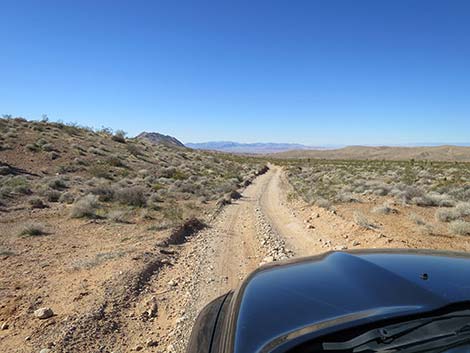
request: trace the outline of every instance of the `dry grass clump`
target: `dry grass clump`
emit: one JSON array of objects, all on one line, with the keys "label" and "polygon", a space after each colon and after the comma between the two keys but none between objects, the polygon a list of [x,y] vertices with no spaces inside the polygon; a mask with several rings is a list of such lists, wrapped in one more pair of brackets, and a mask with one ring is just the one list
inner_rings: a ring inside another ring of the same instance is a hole
[{"label": "dry grass clump", "polygon": [[377,229],[378,227],[377,225],[372,222],[369,221],[363,214],[359,212],[355,212],[353,216],[353,218],[356,224],[364,228],[369,229]]},{"label": "dry grass clump", "polygon": [[96,195],[88,194],[76,201],[73,205],[70,215],[73,218],[96,218],[97,214],[96,212],[99,207],[98,197]]},{"label": "dry grass clump", "polygon": [[20,231],[19,234],[21,236],[40,236],[45,235],[47,234],[44,229],[44,225],[37,223],[29,223],[25,225],[24,225]]},{"label": "dry grass clump", "polygon": [[449,225],[449,230],[452,234],[461,235],[467,236],[470,235],[470,222],[465,221],[461,220],[454,220],[456,221],[452,221]]}]

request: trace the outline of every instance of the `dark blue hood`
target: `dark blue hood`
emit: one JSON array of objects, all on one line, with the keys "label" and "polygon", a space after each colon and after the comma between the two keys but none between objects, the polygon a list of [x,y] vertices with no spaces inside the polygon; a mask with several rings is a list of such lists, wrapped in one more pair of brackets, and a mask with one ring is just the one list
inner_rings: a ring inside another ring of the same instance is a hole
[{"label": "dark blue hood", "polygon": [[349,253],[335,252],[316,257],[308,258],[285,264],[261,268],[250,276],[235,295],[234,308],[236,312],[233,323],[233,351],[237,353],[259,352],[271,350],[283,343],[313,332],[319,335],[326,329],[332,326],[338,327],[369,322],[435,310],[456,303],[470,301],[470,258],[467,254],[453,253],[391,251],[382,251]]}]

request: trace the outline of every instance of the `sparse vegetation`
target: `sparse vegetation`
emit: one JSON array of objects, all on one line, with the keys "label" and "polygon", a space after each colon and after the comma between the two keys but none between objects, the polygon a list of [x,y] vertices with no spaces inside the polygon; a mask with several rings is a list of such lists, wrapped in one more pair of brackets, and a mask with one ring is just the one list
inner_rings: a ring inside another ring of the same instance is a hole
[{"label": "sparse vegetation", "polygon": [[376,207],[371,211],[378,214],[380,214],[387,215],[393,213],[397,213],[397,210],[391,207],[388,203],[385,203],[381,205]]},{"label": "sparse vegetation", "polygon": [[99,206],[98,197],[94,195],[89,194],[81,198],[74,203],[71,212],[71,218],[96,218],[97,214],[96,212]]},{"label": "sparse vegetation", "polygon": [[467,236],[470,235],[470,222],[465,221],[461,220],[454,220],[456,221],[452,221],[449,225],[449,231],[453,234],[459,235],[463,235]]},{"label": "sparse vegetation", "polygon": [[116,190],[114,194],[114,198],[119,202],[123,204],[131,206],[142,207],[146,205],[146,201],[147,199],[145,193],[145,188],[138,186],[131,187],[127,187],[121,188]]},{"label": "sparse vegetation", "polygon": [[367,219],[363,214],[359,212],[355,212],[353,217],[356,224],[364,228],[369,229],[377,229],[378,227],[377,225]]},{"label": "sparse vegetation", "polygon": [[24,225],[20,231],[19,235],[24,236],[39,236],[46,235],[46,233],[42,224],[36,223],[31,223]]}]

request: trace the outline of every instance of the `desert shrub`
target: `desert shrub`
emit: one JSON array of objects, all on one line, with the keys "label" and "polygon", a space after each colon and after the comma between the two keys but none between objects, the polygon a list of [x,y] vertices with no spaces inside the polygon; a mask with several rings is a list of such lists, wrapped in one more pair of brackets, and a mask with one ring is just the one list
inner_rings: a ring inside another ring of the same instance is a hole
[{"label": "desert shrub", "polygon": [[51,189],[58,190],[62,190],[67,188],[67,185],[64,179],[59,178],[55,178],[48,183],[48,185]]},{"label": "desert shrub", "polygon": [[233,190],[229,195],[231,199],[237,200],[241,198],[242,196],[237,190]]},{"label": "desert shrub", "polygon": [[123,158],[118,156],[111,156],[106,159],[108,164],[114,167],[117,167],[124,168],[128,166],[123,162]]},{"label": "desert shrub", "polygon": [[379,214],[387,215],[393,213],[397,213],[397,210],[391,207],[389,204],[385,203],[384,204],[373,208],[372,212]]},{"label": "desert shrub", "polygon": [[133,206],[142,207],[146,205],[146,201],[145,188],[138,186],[121,188],[115,191],[114,199],[119,202],[126,205]]},{"label": "desert shrub", "polygon": [[143,178],[148,176],[150,175],[150,171],[146,169],[142,169],[137,172],[139,176],[143,177]]},{"label": "desert shrub", "polygon": [[430,194],[425,194],[421,196],[413,198],[411,201],[415,204],[419,206],[428,207],[432,206],[451,207],[455,205],[455,201],[448,196],[434,193],[428,193]]},{"label": "desert shrub", "polygon": [[133,143],[128,143],[126,146],[127,151],[132,155],[138,157],[142,155],[143,153],[142,149],[140,147]]},{"label": "desert shrub", "polygon": [[29,185],[30,184],[24,183],[26,184],[21,184],[14,187],[13,191],[18,194],[22,194],[27,195],[32,193],[30,188]]},{"label": "desert shrub", "polygon": [[62,193],[59,199],[60,204],[61,203],[72,204],[74,202],[75,198],[72,193],[66,192],[64,193]]},{"label": "desert shrub", "polygon": [[412,222],[418,225],[425,225],[426,223],[423,218],[414,213],[411,213],[409,217]]},{"label": "desert shrub", "polygon": [[183,210],[175,201],[171,201],[166,205],[165,206],[162,210],[163,217],[173,225],[176,225],[181,223],[183,219]]},{"label": "desert shrub", "polygon": [[112,221],[118,223],[129,223],[129,214],[127,211],[123,210],[112,210],[107,214],[107,218]]},{"label": "desert shrub", "polygon": [[98,197],[96,195],[88,194],[75,202],[71,210],[71,218],[96,218],[97,214],[96,212],[99,207]]},{"label": "desert shrub", "polygon": [[60,191],[56,190],[50,190],[46,192],[46,196],[48,201],[51,202],[58,202],[62,194]]},{"label": "desert shrub", "polygon": [[14,131],[11,130],[7,132],[4,136],[4,137],[9,138],[17,138],[17,135],[15,131]]},{"label": "desert shrub", "polygon": [[48,143],[45,144],[41,146],[42,150],[48,152],[53,151],[54,148],[52,144]]},{"label": "desert shrub", "polygon": [[40,236],[45,235],[47,234],[44,229],[43,225],[42,225],[38,223],[31,223],[24,225],[20,231],[19,235],[24,236]]},{"label": "desert shrub", "polygon": [[103,165],[97,164],[93,165],[88,168],[88,172],[93,176],[98,178],[111,179],[112,179],[111,175],[108,169],[108,168]]},{"label": "desert shrub", "polygon": [[11,173],[12,172],[10,167],[8,166],[0,166],[0,175],[7,175]]},{"label": "desert shrub", "polygon": [[341,192],[336,195],[336,199],[338,202],[347,203],[359,202],[361,201],[352,194],[353,193],[347,192]]},{"label": "desert shrub", "polygon": [[59,158],[60,156],[60,154],[54,151],[53,151],[49,153],[49,157],[51,160],[55,160]]},{"label": "desert shrub", "polygon": [[455,209],[460,215],[462,217],[470,216],[470,202],[461,202],[456,205]]},{"label": "desert shrub", "polygon": [[423,224],[418,227],[418,231],[423,235],[436,235],[436,234],[435,230],[433,226],[429,224]]},{"label": "desert shrub", "polygon": [[49,143],[48,142],[46,139],[42,138],[41,138],[36,141],[36,145],[41,147]]},{"label": "desert shrub", "polygon": [[322,208],[329,209],[332,207],[332,202],[326,199],[322,198],[319,198],[315,200],[315,205]]},{"label": "desert shrub", "polygon": [[24,147],[26,147],[26,149],[32,152],[36,152],[39,151],[40,147],[35,144],[28,144]]},{"label": "desert shrub", "polygon": [[369,229],[376,229],[379,227],[378,226],[368,220],[363,214],[359,212],[355,212],[353,216],[353,218],[356,224],[364,228]]},{"label": "desert shrub", "polygon": [[71,145],[71,147],[78,150],[82,152],[86,152],[86,151],[81,145],[77,144],[76,145],[75,143]]},{"label": "desert shrub", "polygon": [[126,137],[126,132],[122,130],[117,130],[114,135],[111,136],[112,140],[113,140],[120,143],[124,143],[126,142],[125,135]]},{"label": "desert shrub", "polygon": [[461,220],[454,220],[456,221],[452,221],[449,225],[449,230],[452,234],[461,235],[470,235],[470,222],[468,222]]},{"label": "desert shrub", "polygon": [[96,186],[89,189],[89,193],[98,196],[99,201],[108,202],[106,201],[111,201],[114,197],[114,189],[109,185],[108,185],[101,184]]},{"label": "desert shrub", "polygon": [[435,216],[436,220],[443,222],[449,222],[457,219],[460,218],[460,214],[454,209],[445,209],[441,208],[436,211]]},{"label": "desert shrub", "polygon": [[89,153],[93,153],[93,154],[102,156],[106,155],[106,152],[101,149],[94,147],[90,147],[88,150]]},{"label": "desert shrub", "polygon": [[42,209],[47,207],[47,205],[45,204],[41,198],[37,197],[32,197],[29,201],[31,208],[36,209]]},{"label": "desert shrub", "polygon": [[164,195],[162,193],[158,192],[154,193],[152,193],[149,198],[149,201],[152,203],[160,203],[164,202]]}]

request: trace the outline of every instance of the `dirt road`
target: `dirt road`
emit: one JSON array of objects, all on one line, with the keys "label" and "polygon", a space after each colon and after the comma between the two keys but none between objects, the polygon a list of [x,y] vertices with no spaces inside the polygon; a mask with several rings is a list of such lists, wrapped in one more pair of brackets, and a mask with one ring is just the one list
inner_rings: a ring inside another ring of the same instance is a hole
[{"label": "dirt road", "polygon": [[316,244],[311,233],[307,231],[305,226],[286,206],[285,193],[287,189],[281,168],[272,165],[269,171],[255,180],[243,193],[243,197],[225,208],[207,230],[203,231],[182,246],[177,260],[174,266],[159,275],[159,282],[171,286],[170,293],[165,299],[165,309],[159,319],[161,333],[159,337],[170,337],[166,343],[168,352],[183,352],[194,320],[200,309],[211,300],[235,287],[252,271],[262,263],[284,259],[296,255],[306,255],[323,251]]}]

